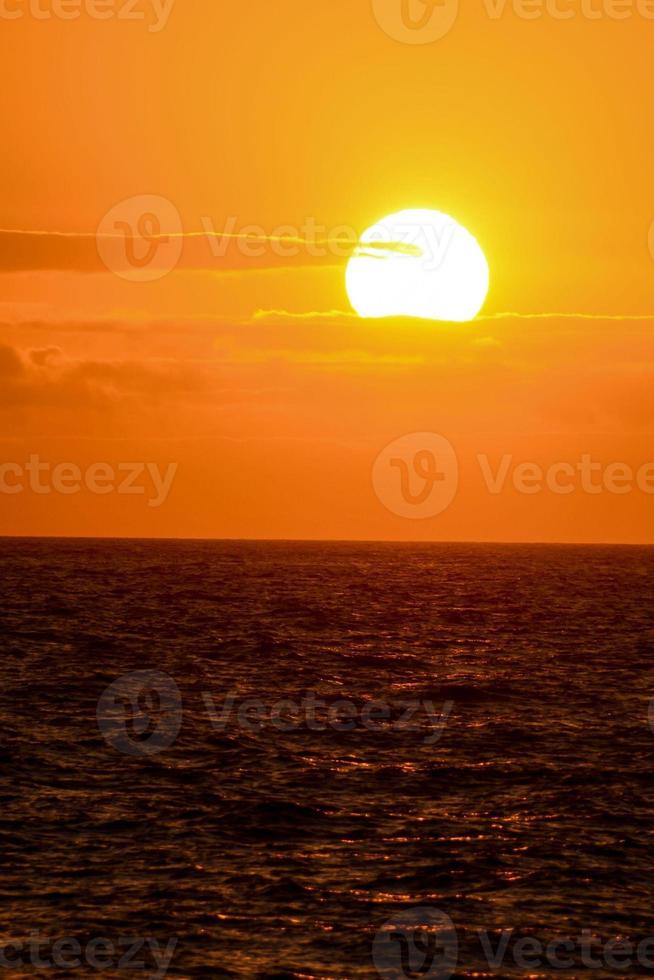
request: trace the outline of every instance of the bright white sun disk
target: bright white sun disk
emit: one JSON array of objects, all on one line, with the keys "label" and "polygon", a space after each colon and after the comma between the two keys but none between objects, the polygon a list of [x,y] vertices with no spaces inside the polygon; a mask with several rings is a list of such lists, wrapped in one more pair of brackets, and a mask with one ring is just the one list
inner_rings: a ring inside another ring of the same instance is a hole
[{"label": "bright white sun disk", "polygon": [[433,210],[406,210],[382,219],[363,234],[346,270],[346,288],[353,308],[361,317],[409,316],[432,320],[465,321],[473,319],[483,306],[489,288],[489,267],[483,252],[475,238],[462,226],[448,215]]}]

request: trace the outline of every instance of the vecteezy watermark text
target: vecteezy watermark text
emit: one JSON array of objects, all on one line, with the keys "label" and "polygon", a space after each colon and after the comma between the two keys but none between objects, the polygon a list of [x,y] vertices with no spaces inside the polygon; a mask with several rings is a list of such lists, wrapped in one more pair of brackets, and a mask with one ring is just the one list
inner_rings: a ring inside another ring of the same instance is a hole
[{"label": "vecteezy watermark text", "polygon": [[[564,22],[579,18],[590,21],[608,20],[618,22],[638,18],[648,21],[654,20],[654,0],[481,0],[477,9],[491,21],[497,22],[511,14],[518,19],[531,22],[546,19]],[[378,25],[389,38],[408,45],[422,45],[434,43],[448,35],[457,21],[460,7],[460,0],[372,0],[373,13]]]},{"label": "vecteezy watermark text", "polygon": [[590,454],[584,454],[575,462],[557,462],[546,468],[534,462],[519,462],[510,454],[504,454],[494,467],[487,455],[481,454],[476,456],[486,487],[491,494],[498,495],[504,491],[509,477],[516,492],[527,495],[548,491],[558,495],[568,495],[580,491],[589,495],[608,493],[614,495],[626,495],[636,490],[654,496],[654,462],[646,462],[636,469],[628,464],[621,462],[602,463],[593,459]]},{"label": "vecteezy watermark text", "polygon": [[[305,731],[347,733],[362,731],[378,734],[395,733],[416,734],[427,746],[436,743],[442,736],[454,708],[454,701],[447,701],[440,707],[430,700],[382,699],[356,701],[342,697],[331,698],[309,690],[296,699],[284,698],[269,702],[256,698],[244,698],[231,691],[221,701],[206,691],[201,695],[209,724],[217,731],[224,732],[230,727],[249,732],[275,731],[289,733]],[[152,755],[172,746],[179,735],[183,718],[182,696],[171,675],[155,670],[141,670],[122,675],[104,690],[97,704],[98,728],[108,744],[124,754],[135,756]]]},{"label": "vecteezy watermark text", "polygon": [[164,946],[153,938],[133,937],[119,937],[116,941],[106,938],[93,938],[84,942],[74,937],[50,938],[34,930],[28,938],[0,944],[0,969],[27,970],[31,967],[40,970],[74,970],[84,967],[104,972],[108,970],[142,971],[155,970],[147,975],[150,980],[160,980],[167,975],[178,940],[173,938]]},{"label": "vecteezy watermark text", "polygon": [[448,219],[439,233],[431,224],[389,219],[374,226],[363,242],[361,231],[347,224],[327,226],[309,215],[298,224],[280,224],[271,228],[244,223],[232,215],[220,223],[205,215],[201,216],[190,230],[184,230],[180,213],[172,201],[157,195],[143,194],[128,198],[114,205],[102,218],[96,230],[97,253],[107,269],[126,281],[151,282],[162,278],[178,266],[186,249],[193,249],[193,259],[209,266],[237,253],[242,258],[255,261],[269,255],[284,261],[304,255],[312,259],[347,259],[358,253],[380,259],[393,255],[419,262],[426,271],[434,271],[441,266],[455,237],[456,223]]},{"label": "vecteezy watermark text", "polygon": [[[397,438],[380,452],[372,466],[372,484],[378,499],[391,513],[411,519],[422,519],[436,516],[446,510],[455,499],[459,486],[459,458],[453,445],[444,436],[431,432],[416,432]],[[581,493],[591,496],[603,495],[625,496],[635,492],[654,496],[654,461],[635,466],[622,462],[601,462],[588,453],[582,453],[576,460],[555,462],[549,465],[517,459],[512,453],[496,457],[481,453],[476,455],[477,472],[487,493],[494,497],[511,490],[521,495],[529,496],[547,493],[559,496]]]},{"label": "vecteezy watermark text", "polygon": [[147,22],[149,33],[158,33],[164,29],[170,17],[175,0],[0,0],[0,20],[17,20],[28,18],[40,21],[60,20],[73,21],[83,17],[98,21],[106,21],[110,20]]},{"label": "vecteezy watermark text", "polygon": [[165,503],[171,490],[178,467],[176,463],[168,464],[164,472],[157,463],[147,462],[120,463],[115,467],[107,463],[93,463],[84,470],[76,463],[64,462],[54,464],[42,461],[38,454],[32,454],[25,463],[11,462],[0,463],[0,494],[14,495],[29,491],[38,495],[77,495],[84,489],[95,495],[106,495],[110,494],[147,496],[148,507],[157,508]]},{"label": "vecteezy watermark text", "polygon": [[[618,938],[602,939],[590,929],[582,929],[579,934],[545,940],[509,929],[496,932],[479,929],[471,935],[466,931],[467,944],[476,941],[475,959],[481,957],[493,973],[500,975],[518,970],[525,975],[555,971],[598,969],[606,971],[652,970],[654,966],[654,937],[635,939]],[[459,960],[459,941],[454,922],[446,913],[431,907],[423,906],[403,910],[383,925],[375,936],[372,952],[374,965],[382,978],[396,980],[418,976],[431,980],[449,980],[456,971]]]},{"label": "vecteezy watermark text", "polygon": [[[314,732],[351,732],[357,729],[379,733],[388,731],[422,733],[424,744],[433,744],[440,739],[455,704],[448,700],[440,709],[430,700],[371,700],[358,704],[351,699],[341,698],[332,701],[309,690],[298,700],[288,698],[279,700],[270,705],[259,699],[239,699],[231,692],[219,706],[210,694],[203,694],[203,700],[214,729],[223,731],[234,722],[240,729],[256,732],[271,728],[281,732],[296,732],[304,729]],[[429,733],[424,736],[425,726]]]},{"label": "vecteezy watermark text", "polygon": [[622,21],[638,16],[646,20],[654,20],[654,0],[484,0],[484,6],[489,19],[498,20],[511,10],[516,17],[525,20],[535,20],[543,18],[565,21],[579,17],[592,21],[604,19]]}]

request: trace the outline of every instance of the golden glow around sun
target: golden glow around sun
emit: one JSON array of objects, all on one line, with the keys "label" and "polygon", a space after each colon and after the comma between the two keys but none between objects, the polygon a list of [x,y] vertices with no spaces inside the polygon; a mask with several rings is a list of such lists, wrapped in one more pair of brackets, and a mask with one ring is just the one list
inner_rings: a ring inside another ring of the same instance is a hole
[{"label": "golden glow around sun", "polygon": [[489,288],[489,270],[487,261],[476,239],[450,216],[431,210],[406,210],[384,218],[363,234],[346,270],[346,286],[351,305],[361,317],[409,316],[432,320],[465,321],[475,318],[483,306]]}]

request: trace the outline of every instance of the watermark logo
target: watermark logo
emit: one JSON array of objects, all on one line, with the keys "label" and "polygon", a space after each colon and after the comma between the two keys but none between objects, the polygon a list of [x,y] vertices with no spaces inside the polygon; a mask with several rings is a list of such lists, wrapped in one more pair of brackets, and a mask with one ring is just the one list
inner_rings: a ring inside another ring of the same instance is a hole
[{"label": "watermark logo", "polygon": [[421,45],[433,43],[445,37],[453,27],[459,13],[459,0],[372,0],[374,16],[381,29],[392,39],[406,44]]},{"label": "watermark logo", "polygon": [[142,670],[123,675],[110,685],[100,697],[97,708],[97,720],[99,729],[108,744],[113,748],[127,755],[140,757],[156,754],[173,745],[179,733],[182,722],[182,698],[176,683],[168,674],[152,670]]},{"label": "watermark logo", "polygon": [[151,282],[161,279],[175,268],[179,262],[183,251],[183,231],[181,217],[176,207],[168,199],[154,195],[139,195],[127,199],[115,205],[100,221],[96,234],[96,239],[98,254],[107,269],[123,279],[134,282]]},{"label": "watermark logo", "polygon": [[[576,494],[624,497],[637,493],[654,496],[654,460],[636,466],[620,461],[602,462],[583,452],[575,461],[560,461],[545,465],[531,461],[522,461],[509,452],[498,458],[479,452],[469,475],[478,481],[481,489],[493,498],[511,492],[523,496],[553,495],[560,498]],[[409,434],[394,441],[381,452],[374,463],[372,471],[373,488],[380,502],[393,514],[410,519],[427,519],[443,513],[455,499],[459,488],[459,469],[457,453],[449,441],[436,433],[423,432]]]},{"label": "watermark logo", "polygon": [[[341,697],[320,696],[316,691],[307,691],[298,699],[284,697],[269,703],[257,698],[243,698],[231,690],[221,702],[207,692],[201,692],[208,722],[214,730],[223,734],[228,728],[250,733],[277,732],[281,733],[316,732],[392,734],[417,736],[424,745],[433,746],[443,737],[455,706],[452,700],[445,701],[442,706],[425,699],[363,700],[359,702]],[[123,675],[103,692],[97,706],[98,726],[108,744],[122,753],[139,756],[154,754],[173,745],[181,729],[183,712],[181,695],[173,679],[165,673],[145,670]]]},{"label": "watermark logo", "polygon": [[[546,939],[509,928],[499,930],[475,929],[466,933],[468,941],[478,946],[478,956],[489,966],[489,976],[529,976],[598,970],[604,973],[619,971],[620,975],[650,973],[654,967],[654,938],[649,936],[627,939],[623,936],[607,939],[599,936],[591,929],[585,928],[577,935],[560,936]],[[445,913],[430,907],[418,907],[405,910],[392,918],[376,934],[373,944],[373,961],[379,975],[386,980],[421,977],[430,980],[450,980],[458,966],[459,948],[455,924]]]},{"label": "watermark logo", "polygon": [[[481,0],[478,8],[481,15],[496,23],[510,16],[526,22],[538,21],[546,19],[562,22],[578,19],[593,21],[607,20],[618,22],[640,18],[646,21],[654,21],[654,0]],[[459,0],[372,0],[374,17],[383,31],[394,40],[411,45],[429,44],[444,38],[452,29],[459,14]]]},{"label": "watermark logo", "polygon": [[450,980],[456,968],[458,960],[458,938],[452,919],[440,910],[426,906],[404,910],[385,923],[376,935],[373,944],[373,963],[380,976],[386,980],[399,980],[419,977],[423,980]]},{"label": "watermark logo", "polygon": [[427,519],[443,512],[452,504],[458,489],[459,468],[457,456],[451,443],[442,436],[435,433],[424,432],[408,434],[394,441],[381,452],[373,465],[372,476],[373,487],[380,502],[390,511],[398,516],[413,519]]},{"label": "watermark logo", "polygon": [[[449,252],[462,247],[461,228],[448,216],[433,211],[431,221],[423,217],[423,212],[406,210],[379,222],[361,233],[351,225],[341,224],[329,226],[308,215],[300,224],[280,224],[268,229],[261,225],[242,223],[237,216],[230,215],[220,223],[208,215],[201,215],[192,230],[183,231],[180,213],[172,202],[154,195],[138,195],[117,204],[102,218],[96,233],[97,251],[106,269],[129,281],[150,282],[162,278],[178,266],[183,255],[191,267],[206,268],[225,261],[274,259],[283,263],[302,257],[312,260],[366,258],[380,260],[399,259],[410,267],[404,271],[446,272]],[[413,288],[413,280],[409,280],[407,289]]]}]

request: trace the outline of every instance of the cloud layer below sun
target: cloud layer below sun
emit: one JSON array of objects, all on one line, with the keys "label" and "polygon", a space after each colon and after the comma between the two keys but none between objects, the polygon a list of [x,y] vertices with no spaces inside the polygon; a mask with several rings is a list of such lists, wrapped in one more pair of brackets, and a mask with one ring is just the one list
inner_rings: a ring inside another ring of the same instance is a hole
[{"label": "cloud layer below sun", "polygon": [[[61,275],[41,284],[40,302],[22,274],[12,277],[13,301],[0,306],[0,412],[3,417],[2,458],[17,462],[32,453],[52,462],[72,461],[82,465],[144,461],[178,465],[174,487],[163,508],[148,511],[139,497],[43,496],[27,493],[4,499],[2,533],[94,533],[174,536],[598,541],[631,541],[654,539],[648,524],[651,499],[643,495],[519,495],[511,487],[493,497],[479,479],[477,457],[482,453],[498,466],[504,457],[546,465],[590,455],[606,464],[623,460],[637,468],[652,455],[654,359],[650,345],[654,320],[603,318],[491,315],[468,324],[434,324],[403,319],[361,321],[346,310],[320,313],[263,308],[247,314],[215,277],[179,272],[197,282],[196,299],[204,301],[212,288],[217,305],[233,306],[232,315],[214,316],[205,309],[147,316],[142,309],[107,305],[110,276],[89,275],[76,282],[76,313],[61,319]],[[390,441],[410,432],[438,432],[454,444],[462,468],[458,500],[443,514],[423,522],[402,520],[379,504],[369,477],[376,456]],[[263,274],[269,301],[285,292],[283,271]],[[117,293],[140,298],[147,285],[123,284]],[[174,278],[157,289],[175,306]],[[331,273],[325,269],[307,273],[313,284]]]}]

